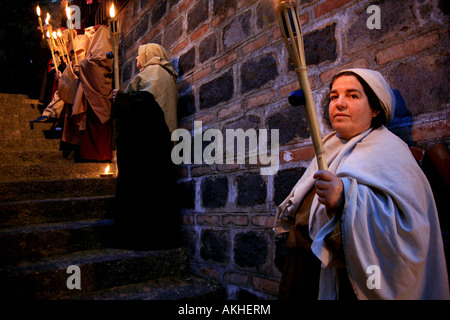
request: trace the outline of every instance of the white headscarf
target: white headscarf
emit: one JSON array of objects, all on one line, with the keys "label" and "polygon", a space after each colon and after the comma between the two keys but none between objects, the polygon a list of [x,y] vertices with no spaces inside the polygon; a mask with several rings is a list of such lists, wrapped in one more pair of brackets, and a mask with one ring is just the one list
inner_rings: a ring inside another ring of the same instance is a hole
[{"label": "white headscarf", "polygon": [[395,110],[396,101],[395,96],[390,86],[382,75],[378,72],[373,70],[357,68],[352,69],[348,69],[340,71],[342,72],[349,71],[354,73],[358,75],[364,79],[374,92],[378,98],[383,109],[386,115],[387,121],[392,121],[394,116]]},{"label": "white headscarf", "polygon": [[139,46],[138,53],[139,59],[141,66],[140,71],[143,71],[147,66],[152,65],[160,65],[170,73],[176,79],[178,75],[172,66],[167,55],[166,51],[163,47],[158,44],[154,43],[150,43]]},{"label": "white headscarf", "polygon": [[139,62],[141,66],[139,74],[130,82],[124,92],[139,91],[146,91],[152,94],[156,101],[163,111],[166,122],[171,133],[178,127],[177,118],[178,91],[176,81],[178,74],[173,68],[169,60],[165,49],[158,44],[150,43],[149,44],[141,45],[138,50]]}]

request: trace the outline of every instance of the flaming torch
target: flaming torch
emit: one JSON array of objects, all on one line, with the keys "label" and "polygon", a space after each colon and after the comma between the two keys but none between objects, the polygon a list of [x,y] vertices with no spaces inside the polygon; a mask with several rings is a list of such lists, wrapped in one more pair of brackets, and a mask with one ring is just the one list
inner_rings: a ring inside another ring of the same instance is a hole
[{"label": "flaming torch", "polygon": [[115,17],[115,13],[114,4],[112,4],[110,8],[110,15],[111,19],[109,22],[113,50],[114,66],[114,83],[115,89],[120,89],[119,86],[120,86],[119,81],[119,66],[118,55],[119,33],[119,25],[118,21]]},{"label": "flaming torch", "polygon": [[47,27],[47,32],[46,34],[47,40],[52,56],[53,63],[55,67],[57,73],[59,73],[58,67],[59,67],[58,61],[55,59],[53,42],[52,35],[52,28],[51,24],[49,24],[51,17],[49,13],[47,12],[46,18],[45,20],[45,24]]},{"label": "flaming torch", "polygon": [[51,31],[47,31],[47,35],[46,33],[48,43],[49,45],[52,56],[53,63],[55,67],[57,73],[59,73],[58,66],[59,68],[58,62],[55,58],[53,44],[52,36],[50,32]]},{"label": "flaming torch", "polygon": [[69,35],[73,50],[74,54],[75,66],[78,66],[78,63],[76,51],[75,44],[73,40],[73,33],[72,33],[74,28],[71,17],[71,10],[66,4],[66,9],[65,9],[67,17],[67,24],[69,31]]},{"label": "flaming torch", "polygon": [[67,49],[64,38],[63,39],[62,34],[59,28],[57,31],[57,34],[58,40],[61,46],[63,51],[62,53],[68,62],[69,62],[69,56],[67,50]]},{"label": "flaming torch", "polygon": [[292,0],[279,0],[276,11],[283,40],[289,53],[290,57],[293,62],[300,86],[304,93],[305,103],[305,108],[308,126],[310,131],[319,169],[327,170],[327,165],[324,156],[324,150],[315,108],[310,85],[308,78],[307,70],[304,51],[303,37],[296,8],[296,3]]},{"label": "flaming torch", "polygon": [[41,16],[40,17],[41,11],[39,5],[37,5],[36,10],[37,16],[38,14],[38,19],[40,27],[42,34],[42,39],[46,38],[45,37],[45,36],[43,28]]}]

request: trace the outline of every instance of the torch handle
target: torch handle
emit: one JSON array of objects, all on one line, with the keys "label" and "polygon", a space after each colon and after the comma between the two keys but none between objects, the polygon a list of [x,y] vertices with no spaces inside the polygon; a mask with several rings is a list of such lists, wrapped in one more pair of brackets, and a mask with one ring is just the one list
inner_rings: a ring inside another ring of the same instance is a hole
[{"label": "torch handle", "polygon": [[319,169],[326,170],[328,169],[325,159],[324,154],[324,150],[320,131],[319,129],[317,115],[315,109],[314,102],[306,68],[300,68],[296,70],[299,83],[301,87],[305,94],[306,105],[305,106],[306,115],[308,126],[310,130],[312,140],[317,162]]},{"label": "torch handle", "polygon": [[282,37],[291,58],[294,64],[300,86],[305,94],[305,109],[308,126],[310,131],[319,169],[327,170],[327,166],[324,155],[324,150],[313,98],[308,76],[305,58],[303,39],[300,23],[296,9],[296,5],[295,1],[289,0],[280,0],[277,10],[277,14],[280,26]]}]

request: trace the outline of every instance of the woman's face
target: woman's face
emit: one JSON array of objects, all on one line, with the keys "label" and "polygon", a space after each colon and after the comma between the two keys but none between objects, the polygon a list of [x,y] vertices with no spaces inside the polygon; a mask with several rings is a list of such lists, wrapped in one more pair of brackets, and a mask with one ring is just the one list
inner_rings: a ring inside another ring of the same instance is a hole
[{"label": "woman's face", "polygon": [[362,86],[355,76],[345,75],[336,79],[333,84],[330,93],[329,116],[333,128],[338,134],[340,138],[348,140],[371,127],[372,118],[376,116],[378,113],[373,111],[370,106],[366,95]]}]

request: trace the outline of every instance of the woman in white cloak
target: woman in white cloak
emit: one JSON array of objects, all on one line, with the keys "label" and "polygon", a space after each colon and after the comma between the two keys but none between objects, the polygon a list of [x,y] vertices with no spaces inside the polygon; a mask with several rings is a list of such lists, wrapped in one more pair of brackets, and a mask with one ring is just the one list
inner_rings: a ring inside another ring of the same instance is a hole
[{"label": "woman in white cloak", "polygon": [[[384,126],[394,115],[395,97],[389,85],[379,72],[365,69],[349,69],[341,72],[333,78],[330,88],[329,116],[334,131],[324,138],[325,156],[329,170],[319,170],[314,160],[278,209],[275,230],[278,234],[288,232],[287,248],[312,252],[320,267],[317,284],[304,285],[306,280],[293,281],[293,273],[305,270],[304,275],[313,274],[308,267],[286,266],[281,280],[280,296],[287,299],[295,297],[294,291],[310,290],[320,299],[339,299],[353,297],[359,299],[449,299],[449,284],[438,215],[429,182],[413,157],[407,145]],[[300,293],[296,297],[306,297]]]}]

